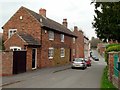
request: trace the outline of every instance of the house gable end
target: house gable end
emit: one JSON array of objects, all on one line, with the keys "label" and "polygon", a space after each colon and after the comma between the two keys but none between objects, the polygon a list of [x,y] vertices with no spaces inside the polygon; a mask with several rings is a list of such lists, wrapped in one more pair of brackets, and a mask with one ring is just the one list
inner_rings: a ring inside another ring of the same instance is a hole
[{"label": "house gable end", "polygon": [[41,24],[38,20],[37,21],[35,17],[28,12],[26,8],[22,7],[8,20],[8,21],[3,27],[3,41],[6,41],[8,38],[8,33],[9,29],[17,29],[18,32],[25,32],[32,35],[33,37],[40,40],[41,30],[40,32],[41,28]]}]

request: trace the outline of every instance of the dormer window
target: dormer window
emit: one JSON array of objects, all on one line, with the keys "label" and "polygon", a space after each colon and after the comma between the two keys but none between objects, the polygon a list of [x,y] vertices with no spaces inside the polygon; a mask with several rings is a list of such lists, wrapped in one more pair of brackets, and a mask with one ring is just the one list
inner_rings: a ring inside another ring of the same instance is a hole
[{"label": "dormer window", "polygon": [[40,18],[40,22],[42,22],[42,18]]},{"label": "dormer window", "polygon": [[49,40],[54,40],[54,32],[53,31],[49,31]]},{"label": "dormer window", "polygon": [[16,30],[18,29],[9,29],[8,34],[8,38],[9,38],[18,31]]},{"label": "dormer window", "polygon": [[64,42],[64,34],[61,34],[61,42]]}]

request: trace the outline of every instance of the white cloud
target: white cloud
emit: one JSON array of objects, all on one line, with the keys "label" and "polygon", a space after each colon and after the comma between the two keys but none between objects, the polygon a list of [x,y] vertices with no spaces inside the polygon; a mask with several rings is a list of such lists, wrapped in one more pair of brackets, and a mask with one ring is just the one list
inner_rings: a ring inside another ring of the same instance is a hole
[{"label": "white cloud", "polygon": [[[7,1],[9,0],[3,0],[5,1],[0,1],[0,10],[2,10],[2,12],[0,14],[3,16],[0,16],[0,17],[2,21],[0,24],[0,26],[3,26],[16,11],[22,6],[26,7],[36,12],[38,12],[40,8],[45,8],[47,11],[47,17],[48,17],[60,23],[62,23],[62,19],[65,18],[69,19],[68,20],[68,24],[70,25],[68,25],[70,29],[74,27],[75,25],[78,26],[78,27],[83,29],[83,30],[90,39],[93,36],[95,36],[94,30],[92,28],[91,22],[93,21],[94,7],[93,5],[90,5],[91,0],[13,0]],[[1,29],[0,32],[2,31]]]}]

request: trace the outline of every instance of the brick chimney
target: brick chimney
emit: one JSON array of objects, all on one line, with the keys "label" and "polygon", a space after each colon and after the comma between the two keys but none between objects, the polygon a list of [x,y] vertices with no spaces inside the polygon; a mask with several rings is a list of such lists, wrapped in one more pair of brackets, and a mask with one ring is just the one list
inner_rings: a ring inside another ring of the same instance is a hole
[{"label": "brick chimney", "polygon": [[39,14],[46,17],[46,9],[41,8],[39,11]]},{"label": "brick chimney", "polygon": [[68,26],[67,19],[63,19],[63,23],[62,23],[66,28]]}]

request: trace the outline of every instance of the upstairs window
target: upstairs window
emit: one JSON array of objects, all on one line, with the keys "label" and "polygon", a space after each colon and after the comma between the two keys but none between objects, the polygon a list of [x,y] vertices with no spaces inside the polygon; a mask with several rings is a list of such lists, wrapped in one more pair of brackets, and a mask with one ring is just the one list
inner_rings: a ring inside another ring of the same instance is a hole
[{"label": "upstairs window", "polygon": [[9,29],[8,34],[8,38],[9,38],[18,31],[16,30],[18,29]]},{"label": "upstairs window", "polygon": [[54,32],[53,31],[49,31],[49,40],[54,40]]},{"label": "upstairs window", "polygon": [[73,37],[73,43],[75,43],[75,37]]},{"label": "upstairs window", "polygon": [[64,42],[64,34],[61,34],[61,42]]},{"label": "upstairs window", "polygon": [[50,47],[52,48],[49,48],[48,55],[49,59],[53,59],[54,52],[54,48]]},{"label": "upstairs window", "polygon": [[61,57],[65,57],[65,49],[63,48],[61,48]]}]

